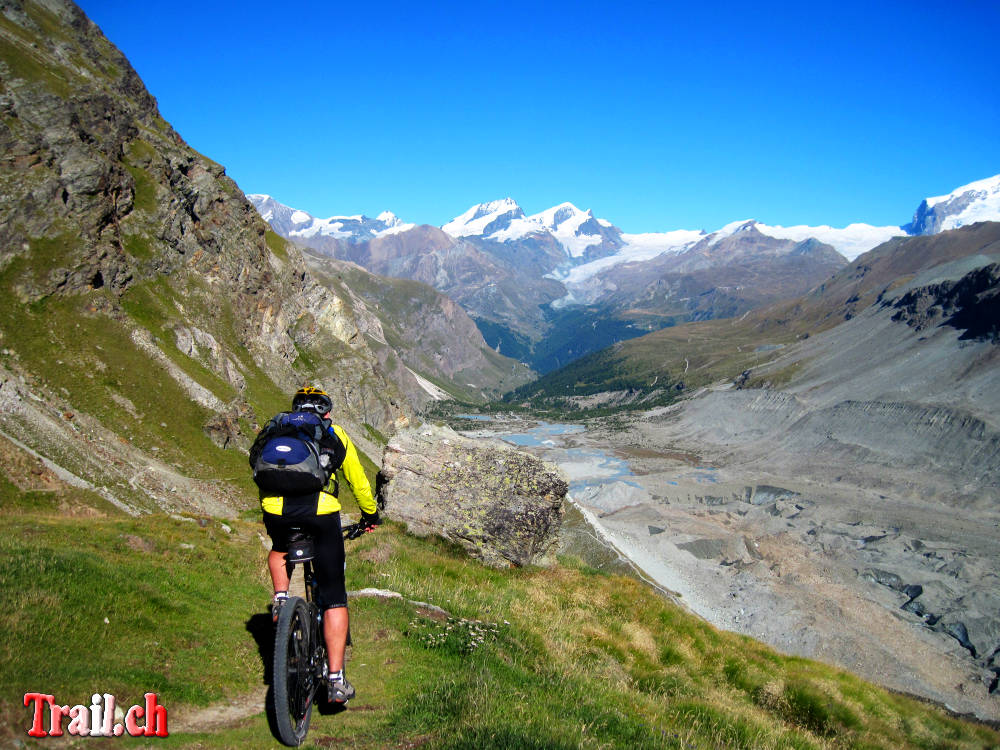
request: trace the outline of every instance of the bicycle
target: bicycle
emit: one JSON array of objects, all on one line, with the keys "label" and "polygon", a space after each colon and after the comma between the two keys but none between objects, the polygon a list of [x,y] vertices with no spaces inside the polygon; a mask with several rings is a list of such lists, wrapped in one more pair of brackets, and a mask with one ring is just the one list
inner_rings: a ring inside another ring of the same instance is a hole
[{"label": "bicycle", "polygon": [[[316,694],[326,684],[329,671],[322,625],[322,613],[315,600],[318,585],[313,575],[313,537],[301,529],[297,529],[290,539],[286,560],[290,576],[297,564],[302,564],[305,583],[305,597],[289,597],[280,610],[275,633],[273,672],[273,699],[279,739],[286,745],[295,747],[303,742],[307,733]],[[354,539],[366,531],[359,522],[346,526],[342,529],[345,539]]]}]

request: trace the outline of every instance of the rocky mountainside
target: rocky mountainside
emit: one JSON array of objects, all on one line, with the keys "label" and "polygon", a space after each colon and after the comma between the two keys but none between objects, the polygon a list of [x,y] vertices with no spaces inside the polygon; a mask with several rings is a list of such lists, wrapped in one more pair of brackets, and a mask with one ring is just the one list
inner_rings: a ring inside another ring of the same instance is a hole
[{"label": "rocky mountainside", "polygon": [[480,402],[494,399],[504,392],[534,379],[534,373],[523,364],[499,354],[487,347],[479,330],[463,308],[450,298],[421,282],[375,275],[351,262],[337,260],[306,250],[304,256],[312,272],[323,284],[351,302],[353,307],[370,312],[358,320],[371,348],[392,380],[404,388],[411,403],[423,405],[429,401],[451,398],[466,402]]},{"label": "rocky mountainside", "polygon": [[[968,254],[937,254],[934,262],[919,253],[944,245],[948,233],[931,238],[915,238],[878,249],[857,261],[868,280],[841,275],[824,290],[802,300],[804,319],[819,319],[819,307],[840,298],[839,323],[783,349],[770,361],[737,380],[735,388],[718,391],[718,398],[756,401],[770,398],[768,431],[780,436],[784,448],[775,455],[793,456],[812,451],[802,433],[815,432],[824,449],[824,464],[811,472],[839,474],[851,467],[851,481],[878,489],[888,478],[887,471],[905,472],[912,497],[947,499],[948,504],[992,510],[997,488],[994,470],[1000,463],[1000,422],[995,418],[1000,408],[1000,381],[997,300],[1000,289],[997,270],[1000,259],[1000,224],[990,223],[955,231],[950,248],[964,247]],[[886,283],[887,268],[905,262],[906,271]],[[737,410],[731,413],[724,431],[739,432]],[[786,406],[794,404],[797,417],[781,416]],[[748,437],[732,438],[737,445],[749,441]]]},{"label": "rocky mountainside", "polygon": [[4,2],[0,19],[0,137],[3,165],[0,175],[0,281],[5,301],[0,310],[0,445],[6,455],[25,455],[24,466],[34,463],[61,488],[137,513],[154,507],[218,512],[249,501],[244,449],[259,422],[286,405],[287,394],[304,381],[323,385],[332,393],[338,417],[367,452],[378,455],[369,434],[391,433],[412,414],[412,408],[362,334],[375,324],[369,312],[317,281],[299,251],[271,231],[221,167],[189,148],[164,119],[132,67],[75,5],[65,0]]}]

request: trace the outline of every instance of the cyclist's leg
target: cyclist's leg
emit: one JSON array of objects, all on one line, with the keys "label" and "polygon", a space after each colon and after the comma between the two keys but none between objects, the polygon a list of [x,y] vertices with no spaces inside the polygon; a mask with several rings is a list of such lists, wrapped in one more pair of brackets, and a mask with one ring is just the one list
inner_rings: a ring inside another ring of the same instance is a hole
[{"label": "cyclist's leg", "polygon": [[272,546],[272,550],[269,553],[267,562],[273,586],[274,592],[287,591],[289,586],[290,581],[287,569],[286,558],[286,554],[287,550],[275,550]]},{"label": "cyclist's leg", "polygon": [[324,638],[327,645],[329,668],[332,673],[342,670],[344,666],[349,619],[348,610],[345,606],[325,610],[323,622]]},{"label": "cyclist's leg", "polygon": [[339,512],[315,516],[316,557],[314,562],[319,591],[319,603],[324,612],[323,621],[324,638],[326,642],[330,671],[335,672],[343,669],[349,621],[344,573],[345,558],[344,545]]},{"label": "cyclist's leg", "polygon": [[267,563],[273,586],[274,592],[287,591],[289,586],[289,576],[286,564],[286,555],[288,548],[288,531],[289,521],[282,516],[264,512],[263,519],[265,527],[272,541],[272,548],[268,556]]}]

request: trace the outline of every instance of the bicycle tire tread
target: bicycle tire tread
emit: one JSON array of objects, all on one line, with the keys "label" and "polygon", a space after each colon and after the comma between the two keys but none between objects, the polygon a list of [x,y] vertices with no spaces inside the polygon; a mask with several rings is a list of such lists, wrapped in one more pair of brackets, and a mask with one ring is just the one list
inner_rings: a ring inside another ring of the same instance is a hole
[{"label": "bicycle tire tread", "polygon": [[[274,708],[279,738],[284,744],[294,747],[300,745],[305,739],[311,715],[315,690],[309,685],[308,658],[312,644],[307,641],[311,635],[308,610],[305,601],[299,597],[291,597],[285,604],[280,612],[275,634],[273,681]],[[300,704],[305,701],[304,711]],[[300,640],[295,642],[297,632]],[[307,691],[311,694],[303,695]]]}]

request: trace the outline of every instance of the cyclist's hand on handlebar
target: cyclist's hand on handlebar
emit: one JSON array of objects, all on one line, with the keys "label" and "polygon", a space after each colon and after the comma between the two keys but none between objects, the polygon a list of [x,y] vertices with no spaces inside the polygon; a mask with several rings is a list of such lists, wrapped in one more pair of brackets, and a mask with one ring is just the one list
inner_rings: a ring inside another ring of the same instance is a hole
[{"label": "cyclist's hand on handlebar", "polygon": [[362,512],[362,516],[360,521],[355,526],[347,535],[347,539],[353,540],[364,534],[375,530],[376,526],[381,524],[381,519],[377,511],[373,514],[369,514]]}]

